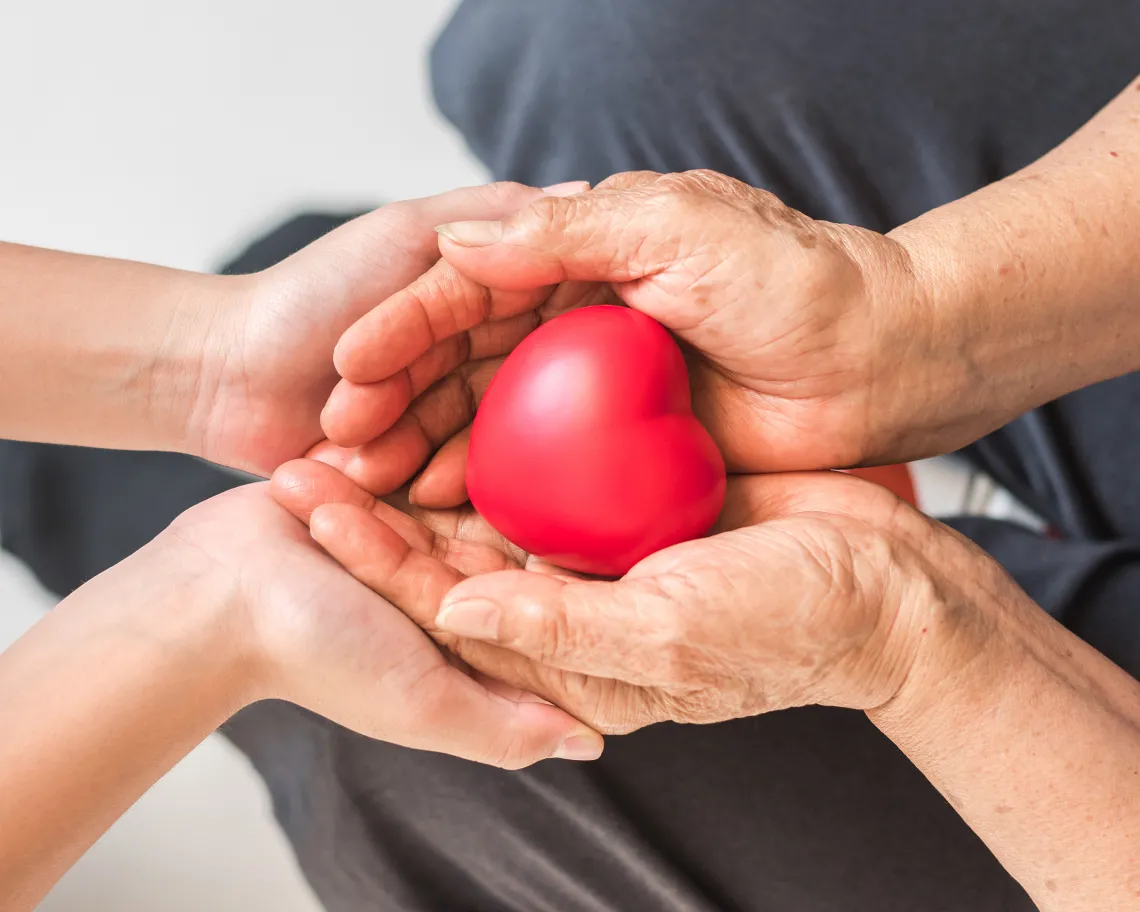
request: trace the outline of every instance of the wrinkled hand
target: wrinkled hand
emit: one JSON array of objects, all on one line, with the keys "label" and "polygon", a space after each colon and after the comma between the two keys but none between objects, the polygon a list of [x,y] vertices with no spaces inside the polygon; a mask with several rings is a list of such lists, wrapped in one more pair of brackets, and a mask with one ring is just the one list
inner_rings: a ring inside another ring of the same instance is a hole
[{"label": "wrinkled hand", "polygon": [[[299,457],[324,439],[319,416],[339,378],[332,362],[334,347],[345,330],[377,304],[419,278],[440,259],[435,225],[456,218],[499,218],[532,202],[544,192],[514,184],[500,184],[458,190],[426,199],[394,203],[344,225],[260,275],[227,278],[232,303],[218,309],[207,342],[197,386],[197,401],[189,407],[189,450],[210,460],[267,477],[282,462]],[[459,338],[440,349],[435,365],[418,379],[426,385],[459,364]],[[469,337],[476,350],[501,351],[503,327],[474,328]]]},{"label": "wrinkled hand", "polygon": [[310,461],[284,465],[273,481],[279,496],[298,516],[309,518],[314,538],[356,577],[399,607],[471,665],[495,677],[544,696],[602,732],[626,732],[657,721],[712,722],[816,702],[870,710],[891,700],[906,680],[926,631],[954,623],[932,597],[926,551],[948,534],[877,486],[836,473],[731,478],[727,506],[713,537],[679,545],[647,558],[617,583],[578,579],[535,561],[508,545],[472,511],[415,511],[415,518],[396,513],[331,468]]},{"label": "wrinkled hand", "polygon": [[[907,249],[886,236],[851,227],[811,220],[765,193],[711,171],[677,175],[620,174],[588,193],[541,200],[499,221],[465,222],[440,227],[445,263],[372,311],[348,331],[337,347],[337,366],[345,380],[334,393],[324,425],[331,439],[350,447],[369,439],[403,412],[389,394],[387,409],[374,409],[363,427],[351,406],[365,391],[405,386],[404,372],[476,326],[520,328],[530,307],[532,326],[573,306],[619,300],[659,320],[688,345],[695,411],[721,447],[731,472],[833,468],[907,459],[943,448],[948,408],[940,408],[937,430],[924,408],[941,390],[939,374],[926,370],[935,330]],[[464,429],[499,362],[481,350],[445,383],[421,395],[388,434],[381,436],[349,475],[380,494],[403,482],[439,446]],[[463,435],[445,447],[412,492],[418,503],[440,506],[462,502]]]},{"label": "wrinkled hand", "polygon": [[307,529],[270,498],[268,484],[259,483],[225,493],[187,511],[148,548],[173,550],[181,563],[205,557],[217,590],[229,593],[225,648],[235,651],[247,691],[246,701],[273,697],[294,702],[365,735],[409,747],[437,751],[503,767],[518,768],[557,754],[572,759],[595,758],[601,751],[601,738],[561,711],[527,694],[478,675],[445,653],[406,616],[352,578],[314,543]]}]

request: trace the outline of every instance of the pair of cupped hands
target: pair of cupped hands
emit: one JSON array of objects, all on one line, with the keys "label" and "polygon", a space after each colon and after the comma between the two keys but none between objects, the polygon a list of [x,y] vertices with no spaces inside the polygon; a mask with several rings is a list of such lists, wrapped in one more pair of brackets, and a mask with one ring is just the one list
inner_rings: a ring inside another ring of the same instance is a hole
[{"label": "pair of cupped hands", "polygon": [[[926,282],[911,250],[891,237],[809,219],[765,193],[715,173],[624,174],[592,189],[581,183],[540,190],[502,183],[389,206],[349,224],[259,276],[241,279],[245,306],[201,371],[190,452],[273,478],[205,502],[182,516],[161,539],[204,552],[236,608],[225,632],[244,669],[244,702],[273,697],[291,700],[369,736],[515,769],[552,756],[584,760],[599,756],[603,733],[625,733],[659,721],[716,722],[804,704],[829,704],[872,711],[905,700],[939,613],[933,606],[980,558],[969,545],[873,484],[827,469],[896,462],[953,448],[987,431],[968,404],[953,402],[923,368],[942,343],[926,315]],[[694,412],[717,441],[730,473],[726,506],[711,536],[653,554],[616,582],[580,578],[522,552],[499,535],[466,502],[464,479],[468,428],[484,390],[507,354],[538,325],[575,307],[621,303],[658,320],[678,337],[689,364]]]}]

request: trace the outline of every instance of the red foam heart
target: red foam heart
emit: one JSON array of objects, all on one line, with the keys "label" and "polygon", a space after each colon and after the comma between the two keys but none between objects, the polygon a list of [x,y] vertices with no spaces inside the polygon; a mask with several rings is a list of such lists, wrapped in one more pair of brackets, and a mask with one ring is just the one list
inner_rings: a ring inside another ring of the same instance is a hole
[{"label": "red foam heart", "polygon": [[568,569],[604,576],[619,576],[654,551],[706,534],[716,520],[726,495],[723,458],[706,430],[692,415],[687,367],[677,343],[658,322],[624,307],[596,306],[576,310],[552,320],[528,336],[505,361],[487,390],[473,424],[467,467],[467,489],[473,505],[504,536],[527,551]]}]

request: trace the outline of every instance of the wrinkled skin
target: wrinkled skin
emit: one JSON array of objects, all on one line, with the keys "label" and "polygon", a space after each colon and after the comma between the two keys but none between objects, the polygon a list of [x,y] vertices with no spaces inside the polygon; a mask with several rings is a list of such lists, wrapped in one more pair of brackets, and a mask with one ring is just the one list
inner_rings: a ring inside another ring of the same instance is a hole
[{"label": "wrinkled skin", "polygon": [[[937,447],[913,426],[932,392],[916,382],[932,330],[908,250],[887,236],[806,218],[767,193],[710,171],[676,175],[618,174],[591,192],[541,200],[499,221],[443,226],[441,249],[447,261],[367,314],[345,334],[337,348],[337,365],[344,379],[332,395],[324,426],[331,440],[350,448],[372,440],[362,458],[358,451],[348,474],[372,492],[384,493],[405,482],[438,448],[440,452],[413,489],[413,499],[427,506],[462,504],[467,424],[502,358],[463,342],[467,356],[452,375],[432,389],[402,378],[422,372],[478,327],[501,326],[502,338],[580,305],[620,301],[661,321],[687,344],[695,411],[720,446],[730,471],[745,472],[835,468],[912,458]],[[371,390],[377,421],[362,427],[352,404]],[[449,239],[472,226],[499,242],[461,244]],[[913,425],[905,443],[895,438],[903,416]],[[351,460],[343,453],[325,460],[344,469]]]},{"label": "wrinkled skin", "polygon": [[[733,478],[727,507],[713,537],[669,548],[641,562],[620,582],[585,580],[534,560],[507,543],[468,508],[444,511],[414,509],[408,516],[375,499],[332,468],[303,460],[282,467],[273,480],[277,497],[293,514],[309,520],[314,538],[360,580],[398,606],[472,666],[511,684],[538,693],[603,732],[627,732],[661,720],[707,723],[817,702],[866,709],[886,704],[901,687],[915,658],[919,622],[911,606],[931,603],[923,551],[942,531],[887,492],[869,483],[835,473]],[[459,621],[459,605],[474,605],[476,614]]]}]

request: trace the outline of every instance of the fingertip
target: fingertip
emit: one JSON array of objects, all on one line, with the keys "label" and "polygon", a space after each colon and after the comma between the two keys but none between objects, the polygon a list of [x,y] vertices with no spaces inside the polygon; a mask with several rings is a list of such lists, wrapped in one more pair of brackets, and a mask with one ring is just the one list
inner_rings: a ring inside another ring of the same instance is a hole
[{"label": "fingertip", "polygon": [[305,468],[311,461],[306,458],[297,458],[286,462],[279,466],[274,472],[270,479],[270,485],[271,491],[277,484],[286,484],[299,473],[303,472]]},{"label": "fingertip", "polygon": [[337,446],[348,446],[352,445],[345,440],[343,422],[343,411],[339,391],[345,382],[342,378],[334,387],[320,413],[320,426],[328,441]]},{"label": "fingertip", "polygon": [[344,380],[363,385],[387,379],[405,368],[424,349],[425,341],[415,338],[414,327],[407,326],[407,316],[402,306],[406,301],[408,289],[416,287],[414,283],[377,305],[343,333],[333,349],[333,366]]},{"label": "fingertip", "polygon": [[384,302],[363,316],[343,333],[333,349],[333,365],[339,375],[346,380],[354,382],[365,382],[382,378],[368,376],[369,364],[376,347],[373,341],[372,325],[382,314],[381,308],[388,302]]},{"label": "fingertip", "polygon": [[431,471],[433,464],[429,464],[428,468],[413,482],[408,492],[408,499],[411,504],[418,507],[437,510],[452,509],[467,503],[468,495],[464,478],[461,473],[458,478],[448,476],[438,471]]},{"label": "fingertip", "polygon": [[350,337],[355,327],[353,326],[346,330],[334,347],[333,356],[333,362],[334,368],[341,377],[346,379],[353,374],[355,347],[353,341]]},{"label": "fingertip", "polygon": [[282,464],[275,470],[269,481],[270,494],[277,502],[292,512],[296,512],[295,508],[306,496],[306,491],[311,488],[311,480],[305,469],[309,460],[299,459]]},{"label": "fingertip", "polygon": [[424,440],[420,427],[405,415],[379,437],[352,451],[343,471],[352,480],[377,496],[385,496],[401,488],[430,455],[430,445]]},{"label": "fingertip", "polygon": [[552,755],[552,759],[559,759],[580,762],[587,762],[594,761],[600,758],[604,749],[604,737],[590,729],[583,729],[571,735],[563,741]]},{"label": "fingertip", "polygon": [[309,528],[311,537],[319,544],[323,546],[325,541],[332,537],[332,532],[337,522],[335,504],[324,503],[317,506],[312,510],[309,520]]},{"label": "fingertip", "polygon": [[413,398],[410,378],[406,370],[378,382],[363,384],[343,379],[335,386],[321,413],[322,430],[333,444],[343,448],[359,447],[378,437],[392,427],[404,413]]}]

